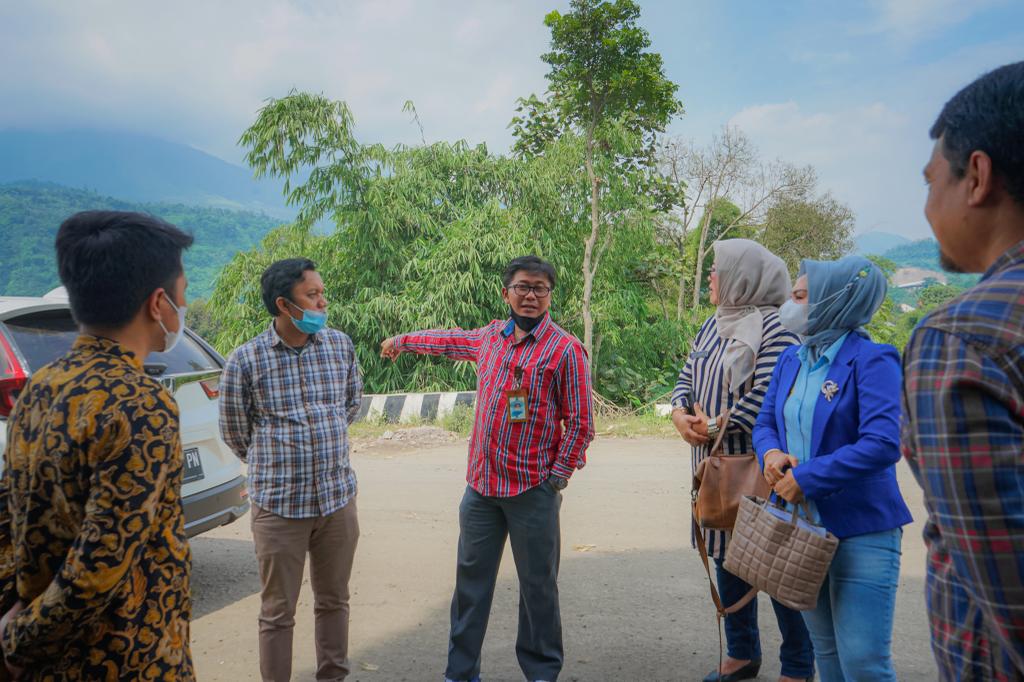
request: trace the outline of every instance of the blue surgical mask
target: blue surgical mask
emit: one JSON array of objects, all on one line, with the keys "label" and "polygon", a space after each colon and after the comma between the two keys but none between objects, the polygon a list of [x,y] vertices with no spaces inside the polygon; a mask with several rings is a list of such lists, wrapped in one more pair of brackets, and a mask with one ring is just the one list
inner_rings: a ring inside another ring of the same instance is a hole
[{"label": "blue surgical mask", "polygon": [[855,286],[856,280],[817,303],[797,303],[791,299],[786,301],[779,309],[780,323],[788,330],[802,337],[807,336],[809,328],[809,314],[812,307],[819,307],[842,295]]},{"label": "blue surgical mask", "polygon": [[301,308],[293,302],[289,301],[287,302],[304,313],[300,319],[290,316],[293,325],[301,332],[305,334],[312,335],[316,334],[326,326],[327,320],[327,313]]},{"label": "blue surgical mask", "polygon": [[780,323],[789,331],[800,336],[806,336],[809,326],[809,305],[797,303],[791,299],[784,302],[779,311]]}]

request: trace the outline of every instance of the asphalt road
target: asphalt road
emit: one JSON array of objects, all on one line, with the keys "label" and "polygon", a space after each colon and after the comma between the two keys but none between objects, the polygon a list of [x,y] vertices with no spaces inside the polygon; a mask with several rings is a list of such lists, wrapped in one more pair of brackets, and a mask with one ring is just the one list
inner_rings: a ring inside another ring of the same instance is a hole
[{"label": "asphalt road", "polygon": [[[611,681],[699,680],[718,663],[717,625],[699,557],[688,544],[689,455],[680,441],[599,438],[590,449],[588,466],[576,474],[565,493],[562,511],[563,555],[560,584],[566,659],[562,680]],[[449,602],[453,586],[458,504],[464,489],[465,443],[423,449],[378,447],[353,456],[359,480],[360,541],[352,583],[351,652],[354,681],[440,681],[445,668]],[[247,517],[193,540],[194,621],[192,650],[200,680],[258,680],[257,624],[259,584]],[[936,674],[929,647],[923,591],[924,550],[919,531],[923,512],[919,490],[902,462],[899,471],[904,494],[918,522],[906,529],[894,635],[894,654],[900,681],[935,680]],[[511,552],[505,553],[484,652],[484,679],[489,682],[522,680],[514,654],[518,594]],[[295,632],[293,680],[314,680],[312,597],[306,582],[300,603]],[[779,670],[777,654],[779,639],[769,601],[762,597],[759,608],[765,657],[760,680],[775,680]]]}]

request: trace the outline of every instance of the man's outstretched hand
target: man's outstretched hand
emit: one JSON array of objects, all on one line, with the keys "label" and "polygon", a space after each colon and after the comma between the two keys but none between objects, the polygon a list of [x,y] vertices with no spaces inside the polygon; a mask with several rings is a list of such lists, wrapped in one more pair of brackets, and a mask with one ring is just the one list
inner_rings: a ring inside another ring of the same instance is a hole
[{"label": "man's outstretched hand", "polygon": [[383,341],[381,345],[381,357],[387,359],[394,361],[398,358],[402,351],[396,347],[395,338],[391,337]]}]

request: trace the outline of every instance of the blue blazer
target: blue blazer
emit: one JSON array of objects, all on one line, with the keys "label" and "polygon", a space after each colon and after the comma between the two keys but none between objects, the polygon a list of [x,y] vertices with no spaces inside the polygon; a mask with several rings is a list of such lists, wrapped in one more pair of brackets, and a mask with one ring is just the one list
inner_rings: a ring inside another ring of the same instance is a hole
[{"label": "blue blazer", "polygon": [[[805,497],[815,502],[823,525],[840,539],[899,527],[913,521],[897,484],[895,465],[899,460],[901,368],[898,352],[892,346],[874,343],[853,332],[844,341],[826,377],[840,387],[830,402],[819,392],[812,427],[811,459],[792,469]],[[784,404],[793,387],[801,366],[797,353],[799,346],[791,346],[785,350],[778,360],[753,432],[753,442],[763,469],[765,453],[774,448],[788,453],[784,415]]]}]

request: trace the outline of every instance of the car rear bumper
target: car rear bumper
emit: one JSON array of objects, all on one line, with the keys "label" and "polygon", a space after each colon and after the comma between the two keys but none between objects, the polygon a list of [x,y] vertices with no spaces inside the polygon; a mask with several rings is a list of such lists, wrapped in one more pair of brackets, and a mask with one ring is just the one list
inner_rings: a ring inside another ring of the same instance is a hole
[{"label": "car rear bumper", "polygon": [[187,536],[193,537],[210,529],[233,522],[245,514],[249,508],[245,476],[240,476],[228,482],[207,490],[185,497],[183,501]]}]

